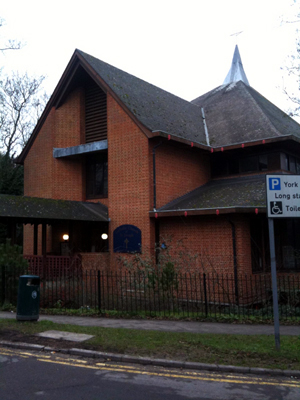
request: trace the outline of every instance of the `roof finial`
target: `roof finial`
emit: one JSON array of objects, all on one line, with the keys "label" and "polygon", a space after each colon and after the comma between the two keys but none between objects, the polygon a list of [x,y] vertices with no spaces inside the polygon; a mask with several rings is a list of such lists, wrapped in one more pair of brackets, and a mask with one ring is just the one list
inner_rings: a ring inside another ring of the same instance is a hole
[{"label": "roof finial", "polygon": [[229,84],[234,82],[243,81],[246,85],[250,86],[244,70],[240,55],[237,44],[235,47],[234,55],[232,61],[231,67],[222,85]]}]

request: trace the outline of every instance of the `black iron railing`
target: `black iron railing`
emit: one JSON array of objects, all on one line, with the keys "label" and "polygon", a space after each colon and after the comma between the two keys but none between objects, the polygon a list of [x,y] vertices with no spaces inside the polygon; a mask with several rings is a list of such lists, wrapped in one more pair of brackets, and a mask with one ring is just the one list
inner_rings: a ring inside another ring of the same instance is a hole
[{"label": "black iron railing", "polygon": [[[172,316],[189,317],[206,317],[217,318],[221,316],[236,316],[242,318],[256,316],[268,319],[273,317],[272,291],[271,278],[270,274],[262,275],[240,275],[236,277],[231,275],[197,273],[167,274],[132,272],[106,272],[98,270],[83,270],[76,268],[71,273],[69,269],[62,270],[59,276],[54,269],[54,273],[49,270],[42,274],[40,290],[41,307],[48,309],[52,308],[94,310],[100,313],[111,312],[115,311],[121,314],[168,317]],[[278,275],[278,287],[279,309],[281,319],[300,319],[300,278],[299,274],[282,275]],[[9,274],[5,272],[2,276],[0,287],[0,301],[15,303],[18,277],[11,270]]]}]

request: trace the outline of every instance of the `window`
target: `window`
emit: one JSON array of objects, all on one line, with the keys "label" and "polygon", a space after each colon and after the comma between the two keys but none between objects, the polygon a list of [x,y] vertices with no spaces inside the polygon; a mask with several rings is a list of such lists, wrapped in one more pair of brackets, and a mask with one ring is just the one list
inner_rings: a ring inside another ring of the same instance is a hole
[{"label": "window", "polygon": [[300,159],[293,156],[289,154],[283,153],[281,153],[281,169],[288,171],[289,171],[296,174],[300,174]]},{"label": "window", "polygon": [[252,218],[250,221],[251,252],[252,270],[252,273],[265,272],[269,269],[270,262],[270,258],[268,236],[268,232],[267,219],[262,217]]},{"label": "window", "polygon": [[90,199],[95,198],[107,197],[108,193],[108,171],[107,154],[102,154],[100,155],[95,155],[87,157],[86,166],[86,197]]},{"label": "window", "polygon": [[258,170],[258,157],[256,156],[248,156],[250,157],[241,158],[240,161],[240,171],[243,172],[253,172]]},{"label": "window", "polygon": [[[251,173],[259,171],[266,171],[270,168],[269,163],[269,159],[270,155],[266,154],[255,155],[247,156],[239,157],[241,156],[222,154],[217,154],[216,156],[212,155],[212,176],[217,177],[237,174],[242,173]],[[278,152],[277,158],[279,158],[279,154]]]},{"label": "window", "polygon": [[264,155],[259,155],[258,158],[258,164],[259,162],[258,168],[259,166],[259,171],[266,171],[268,168],[268,155],[266,154],[262,154]]},{"label": "window", "polygon": [[294,219],[288,219],[276,220],[274,221],[275,241],[276,258],[277,262],[278,270],[286,270],[284,271],[295,270],[300,271],[300,220],[296,218]]}]

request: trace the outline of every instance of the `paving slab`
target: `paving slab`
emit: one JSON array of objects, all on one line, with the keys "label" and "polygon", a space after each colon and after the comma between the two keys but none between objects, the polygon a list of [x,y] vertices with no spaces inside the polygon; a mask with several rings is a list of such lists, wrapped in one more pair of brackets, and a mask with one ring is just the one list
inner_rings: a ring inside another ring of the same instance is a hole
[{"label": "paving slab", "polygon": [[81,334],[79,334],[71,332],[60,331],[54,330],[49,330],[36,334],[36,336],[44,337],[53,339],[73,341],[76,342],[82,342],[90,339],[94,337],[93,335]]}]

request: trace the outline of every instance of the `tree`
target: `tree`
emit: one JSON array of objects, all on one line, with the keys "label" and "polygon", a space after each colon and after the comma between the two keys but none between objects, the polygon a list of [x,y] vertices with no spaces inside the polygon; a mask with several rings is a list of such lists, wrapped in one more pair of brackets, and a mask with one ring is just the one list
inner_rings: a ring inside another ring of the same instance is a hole
[{"label": "tree", "polygon": [[[288,112],[290,116],[295,117],[300,117],[300,37],[300,33],[299,29],[296,29],[296,42],[295,40],[296,48],[296,52],[289,57],[289,61],[288,65],[284,69],[287,71],[288,75],[292,82],[284,88],[284,92],[287,97],[291,102],[293,104]],[[292,6],[293,17],[284,18],[281,23],[290,24],[300,24],[300,0],[294,0]]]},{"label": "tree", "polygon": [[[23,195],[23,167],[14,165],[13,158],[23,149],[30,135],[40,116],[48,97],[45,93],[41,95],[44,77],[31,77],[27,74],[13,73],[9,75],[5,75],[0,68],[0,194]],[[8,50],[16,50],[21,48],[21,43],[14,40],[9,40],[5,43],[0,39],[0,52],[2,54]],[[7,226],[4,224],[0,224],[0,242],[4,243],[7,236]],[[16,230],[21,243],[22,232],[22,228]],[[0,27],[3,26],[4,20],[0,18]]]},{"label": "tree", "polygon": [[[41,94],[42,90],[42,84],[44,80],[44,76],[36,77],[31,77],[27,74],[13,73],[5,76],[0,68],[0,152],[7,154],[11,157],[13,157],[22,150],[39,118],[48,99],[48,97],[45,93]],[[17,50],[21,48],[21,42],[14,40],[9,40],[6,42],[0,39],[0,52],[4,53],[8,50]],[[4,20],[0,17],[0,29],[4,24]]]},{"label": "tree", "polygon": [[[11,40],[11,39],[4,43],[1,43],[0,46],[0,51],[3,52],[9,50],[18,50],[22,47],[21,42],[15,40]],[[0,27],[2,27],[4,25],[5,21],[4,19],[0,18]]]},{"label": "tree", "polygon": [[[0,152],[0,194],[15,195],[23,195],[23,166],[14,164],[12,160],[7,153],[2,155]],[[0,244],[5,242],[7,237],[8,231],[7,224],[0,223]],[[18,224],[16,234],[16,240],[20,243],[22,243],[22,228]]]},{"label": "tree", "polygon": [[5,154],[0,154],[0,194],[17,195],[23,195],[23,166],[14,164],[13,160],[9,156],[7,153]]},{"label": "tree", "polygon": [[44,77],[32,78],[26,73],[22,75],[13,72],[12,76],[7,76],[0,80],[0,150],[6,154],[13,157],[24,147],[32,131],[38,120],[46,102],[48,96],[44,93],[39,98]]}]

